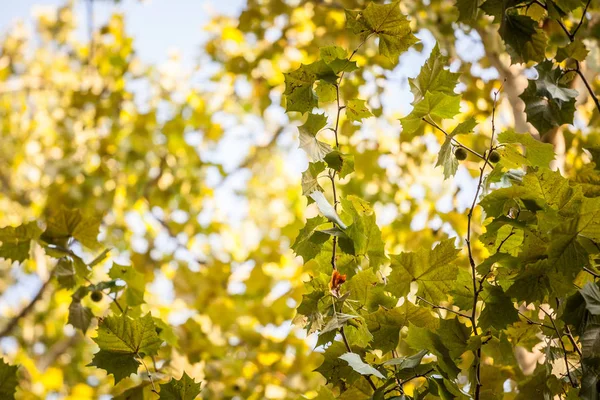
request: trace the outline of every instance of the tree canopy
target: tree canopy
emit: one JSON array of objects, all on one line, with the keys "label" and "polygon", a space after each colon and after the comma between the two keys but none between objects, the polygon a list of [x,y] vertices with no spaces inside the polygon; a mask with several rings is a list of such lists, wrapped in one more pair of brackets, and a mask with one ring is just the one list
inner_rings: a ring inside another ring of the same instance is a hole
[{"label": "tree canopy", "polygon": [[597,399],[600,391],[600,135],[600,3],[596,0],[488,0],[316,1],[248,0],[239,16],[212,16],[194,76],[186,76],[140,61],[124,13],[115,12],[106,23],[91,26],[87,40],[77,39],[73,2],[38,16],[33,35],[15,25],[2,34],[0,54],[0,398],[121,399]]}]

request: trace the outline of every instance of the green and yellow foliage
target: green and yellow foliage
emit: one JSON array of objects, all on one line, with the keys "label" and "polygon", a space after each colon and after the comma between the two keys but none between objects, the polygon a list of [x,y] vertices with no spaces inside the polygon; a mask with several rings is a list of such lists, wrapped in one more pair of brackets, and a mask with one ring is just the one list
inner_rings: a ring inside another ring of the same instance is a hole
[{"label": "green and yellow foliage", "polygon": [[[597,399],[600,391],[600,167],[599,3],[594,0],[318,1],[249,0],[239,17],[213,16],[201,59],[215,68],[201,88],[190,77],[175,76],[139,60],[123,14],[115,14],[84,43],[75,39],[76,22],[72,3],[38,19],[35,39],[14,27],[0,43],[0,292],[0,398],[233,399]],[[237,161],[230,151],[240,141],[239,126],[249,137],[245,157]],[[40,287],[25,304],[8,304],[33,281]],[[145,86],[143,101],[135,86]]]}]

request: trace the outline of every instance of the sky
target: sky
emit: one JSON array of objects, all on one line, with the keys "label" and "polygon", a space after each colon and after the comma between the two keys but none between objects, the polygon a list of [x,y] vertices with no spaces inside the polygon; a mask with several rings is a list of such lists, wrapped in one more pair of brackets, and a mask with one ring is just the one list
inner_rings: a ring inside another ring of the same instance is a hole
[{"label": "sky", "polygon": [[[144,62],[153,64],[164,62],[171,51],[178,50],[184,62],[191,63],[199,54],[200,44],[205,37],[202,27],[214,13],[230,15],[238,15],[246,1],[242,0],[144,0],[122,0],[117,6],[111,0],[95,0],[93,4],[95,25],[101,25],[113,11],[120,11],[124,13],[128,32],[134,36],[136,41],[136,49]],[[16,22],[21,20],[32,27],[32,13],[36,7],[54,7],[64,5],[66,0],[0,0],[0,35],[4,34]],[[76,0],[77,19],[82,22],[87,21],[86,7],[89,0]],[[77,28],[83,39],[88,27],[83,24]]]}]

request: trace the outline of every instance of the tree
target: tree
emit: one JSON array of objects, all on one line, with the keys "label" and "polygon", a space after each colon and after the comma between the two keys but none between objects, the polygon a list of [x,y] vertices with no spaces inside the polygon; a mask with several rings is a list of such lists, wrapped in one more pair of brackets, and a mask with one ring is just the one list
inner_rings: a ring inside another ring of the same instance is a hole
[{"label": "tree", "polygon": [[[39,32],[46,40],[32,57],[21,37],[8,36],[3,47],[5,81],[19,79],[25,87],[3,96],[3,142],[7,141],[2,180],[4,201],[19,211],[6,215],[11,224],[0,232],[0,256],[13,261],[17,271],[52,271],[34,300],[7,322],[3,336],[10,335],[21,345],[17,353],[0,365],[11,389],[19,380],[19,393],[42,395],[61,389],[37,382],[70,362],[65,388],[72,395],[92,373],[102,382],[88,391],[148,397],[196,396],[200,379],[204,398],[311,398],[370,399],[413,398],[596,398],[598,393],[598,255],[597,124],[599,112],[597,72],[591,57],[597,50],[597,6],[590,1],[459,1],[400,2],[249,2],[238,20],[217,16],[207,28],[213,33],[204,50],[219,67],[213,78],[225,92],[186,89],[182,103],[180,86],[138,66],[118,15],[87,46],[68,40],[73,25],[69,6],[60,10],[57,20],[41,21]],[[258,116],[273,133],[233,171],[211,161],[205,150],[227,143],[228,131],[218,123],[217,110],[238,121]],[[242,223],[213,216],[209,220],[190,218],[216,205],[215,189],[208,181],[211,173],[235,179],[249,170],[251,174],[238,201],[248,206]],[[393,111],[395,76],[402,75],[419,54],[425,63],[407,83],[414,98],[408,110]],[[148,111],[139,109],[125,83],[142,78],[158,89]],[[270,336],[268,324],[287,326],[290,319],[317,339],[313,353],[293,328],[280,340]],[[146,288],[150,282],[170,282],[176,299],[168,305]],[[307,170],[295,177],[289,170],[296,137],[306,157]],[[110,258],[96,239],[102,225],[105,246],[130,257],[126,264]],[[542,354],[544,359],[527,369],[521,355],[528,350]],[[462,49],[467,39],[484,44],[480,58]],[[166,322],[182,311],[194,314],[179,325]],[[275,122],[272,114],[284,107],[290,121]],[[34,351],[37,343],[53,350],[45,358]],[[81,330],[75,336],[61,330],[66,322]],[[50,64],[72,79],[55,80]],[[234,90],[233,83],[248,84],[252,92]],[[88,300],[88,293],[104,292],[98,303]],[[198,148],[190,144],[193,131],[200,131]],[[159,112],[165,103],[172,111],[165,119]],[[322,387],[314,368],[329,384]],[[94,366],[114,375],[114,382]],[[490,66],[498,75],[483,74]]]}]

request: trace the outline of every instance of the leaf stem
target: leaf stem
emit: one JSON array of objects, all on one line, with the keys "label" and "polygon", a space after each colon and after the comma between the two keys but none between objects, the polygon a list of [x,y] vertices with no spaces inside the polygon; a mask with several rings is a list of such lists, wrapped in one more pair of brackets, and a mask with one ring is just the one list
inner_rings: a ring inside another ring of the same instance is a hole
[{"label": "leaf stem", "polygon": [[158,394],[155,385],[152,375],[147,365],[139,354],[140,353],[136,353],[136,355],[146,370],[148,376],[150,380],[152,386],[152,390],[153,392]]}]

